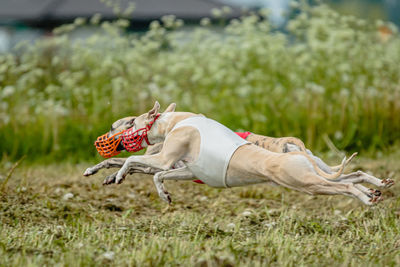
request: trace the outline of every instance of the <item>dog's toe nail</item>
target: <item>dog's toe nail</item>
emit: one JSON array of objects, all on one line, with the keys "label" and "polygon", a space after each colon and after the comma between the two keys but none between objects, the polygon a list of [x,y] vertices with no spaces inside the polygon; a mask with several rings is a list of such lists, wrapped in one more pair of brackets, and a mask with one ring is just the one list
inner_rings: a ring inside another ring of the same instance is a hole
[{"label": "dog's toe nail", "polygon": [[383,179],[382,182],[385,187],[390,187],[394,185],[394,180],[390,179]]},{"label": "dog's toe nail", "polygon": [[383,197],[379,195],[380,196],[375,195],[368,201],[374,204],[378,204],[377,203],[382,201],[383,199]]},{"label": "dog's toe nail", "polygon": [[370,188],[369,191],[372,196],[381,196],[382,193],[380,193],[382,192],[376,189]]},{"label": "dog's toe nail", "polygon": [[121,184],[123,181],[125,177],[126,176],[122,176],[120,179],[116,179],[116,183],[119,184]]}]

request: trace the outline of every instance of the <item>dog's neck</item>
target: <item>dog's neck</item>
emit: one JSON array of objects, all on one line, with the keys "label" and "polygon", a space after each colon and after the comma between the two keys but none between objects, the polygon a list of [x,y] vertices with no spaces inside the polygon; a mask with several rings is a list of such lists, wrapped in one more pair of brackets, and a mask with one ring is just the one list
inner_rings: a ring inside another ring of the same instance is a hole
[{"label": "dog's neck", "polygon": [[162,113],[159,118],[155,121],[151,129],[148,133],[148,139],[151,144],[155,144],[158,143],[163,142],[168,134],[178,122],[192,116],[198,116],[198,114],[191,113],[187,112],[169,112],[165,113]]}]

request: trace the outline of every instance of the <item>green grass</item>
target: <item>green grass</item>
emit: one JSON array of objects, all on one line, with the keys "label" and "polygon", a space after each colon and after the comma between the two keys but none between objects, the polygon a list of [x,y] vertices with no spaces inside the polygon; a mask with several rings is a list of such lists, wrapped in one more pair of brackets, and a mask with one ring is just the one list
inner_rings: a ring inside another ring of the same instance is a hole
[{"label": "green grass", "polygon": [[[169,207],[159,199],[150,175],[130,175],[122,185],[101,186],[102,178],[111,171],[105,171],[88,178],[81,175],[89,164],[62,164],[27,166],[23,164],[15,170],[0,196],[0,264],[6,266],[41,266],[45,265],[80,266],[116,265],[145,266],[254,266],[277,265],[294,266],[304,265],[325,266],[398,266],[400,262],[400,188],[398,184],[384,192],[385,201],[374,207],[365,207],[357,200],[341,196],[310,196],[286,189],[261,185],[230,189],[216,189],[190,182],[165,182],[174,203]],[[377,159],[360,158],[355,160],[351,167],[370,171],[379,177],[391,177],[399,183],[399,150]],[[11,165],[5,163],[1,165],[2,183]],[[67,193],[73,193],[73,198],[62,200]],[[115,256],[107,259],[107,252],[113,252]],[[338,159],[328,158],[332,162]]]}]

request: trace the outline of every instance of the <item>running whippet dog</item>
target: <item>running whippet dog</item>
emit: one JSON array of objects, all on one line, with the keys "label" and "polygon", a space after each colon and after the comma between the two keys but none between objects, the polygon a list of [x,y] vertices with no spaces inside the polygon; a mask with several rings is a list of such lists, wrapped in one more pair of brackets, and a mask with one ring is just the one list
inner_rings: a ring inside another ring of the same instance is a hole
[{"label": "running whippet dog", "polygon": [[[359,171],[345,175],[341,175],[345,161],[342,162],[339,172],[330,176],[335,177],[340,176],[335,180],[325,178],[311,157],[303,152],[276,153],[263,149],[240,138],[224,126],[203,116],[185,112],[165,112],[158,115],[159,106],[158,101],[150,112],[132,118],[129,122],[133,132],[146,127],[151,123],[155,123],[148,130],[146,140],[140,139],[140,145],[145,147],[150,143],[164,143],[160,152],[152,155],[132,156],[125,160],[116,177],[106,183],[116,182],[121,183],[127,174],[138,171],[148,173],[154,173],[154,181],[160,197],[167,202],[171,201],[170,197],[163,184],[163,180],[192,180],[195,176],[213,187],[229,187],[260,183],[269,183],[281,185],[303,192],[311,194],[340,194],[356,197],[369,206],[381,200],[380,194],[372,191],[358,184],[364,182],[373,184],[380,187],[388,187],[393,185],[393,181],[389,179],[382,180]],[[86,169],[85,175],[90,175],[98,171],[95,167]],[[176,169],[171,169],[177,162],[183,162],[184,167]],[[120,161],[114,167],[120,166],[121,160],[111,159],[107,164],[112,167],[112,160]]]},{"label": "running whippet dog", "polygon": [[[282,153],[293,152],[297,151],[307,153],[315,162],[318,166],[317,168],[320,174],[325,178],[337,178],[341,172],[342,168],[342,164],[335,166],[329,166],[319,158],[313,155],[313,153],[305,147],[304,143],[300,139],[293,137],[287,137],[275,138],[256,134],[248,132],[242,132],[237,134],[248,141],[273,152]],[[133,123],[136,117],[125,117],[113,123],[110,130],[105,136],[115,142],[114,137],[133,126]],[[85,176],[93,175],[103,168],[111,168],[122,167],[126,159],[127,158],[110,158],[86,170]],[[158,153],[162,150],[163,142],[148,146],[145,154],[149,155]],[[136,166],[138,167],[130,170],[133,172],[143,172],[153,174],[160,170]],[[121,150],[125,150],[124,145],[121,143],[115,146],[115,150],[110,154],[113,155],[118,154]],[[117,172],[107,177],[103,184],[109,184],[114,182]],[[171,103],[163,113],[174,112],[177,104]],[[345,165],[347,165],[357,153],[354,153],[350,158],[346,160]],[[183,162],[178,162],[173,168],[178,168],[183,166]]]}]

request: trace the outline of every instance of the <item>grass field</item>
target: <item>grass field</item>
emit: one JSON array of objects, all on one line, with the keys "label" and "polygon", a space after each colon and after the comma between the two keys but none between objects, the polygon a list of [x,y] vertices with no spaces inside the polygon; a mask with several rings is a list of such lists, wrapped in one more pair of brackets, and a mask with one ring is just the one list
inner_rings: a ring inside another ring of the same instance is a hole
[{"label": "grass field", "polygon": [[[65,163],[58,165],[18,167],[2,190],[0,197],[0,261],[2,266],[41,266],[46,265],[83,266],[104,265],[157,266],[161,265],[208,266],[245,266],[286,265],[290,266],[309,265],[398,266],[400,262],[400,188],[398,184],[384,192],[385,200],[375,207],[365,207],[355,199],[339,196],[310,196],[286,189],[259,185],[232,189],[216,189],[190,182],[165,182],[173,200],[173,205],[169,207],[159,199],[150,176],[142,175],[129,176],[123,185],[102,187],[102,178],[111,171],[104,171],[92,177],[86,178],[81,175],[89,164],[75,165]],[[377,177],[391,177],[398,182],[400,151],[376,159],[358,158],[350,168],[372,171]],[[3,184],[11,164],[2,164],[1,171]],[[329,158],[329,162],[334,163],[337,158]]]}]

